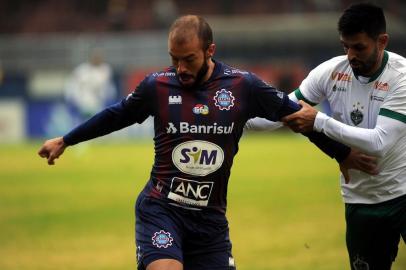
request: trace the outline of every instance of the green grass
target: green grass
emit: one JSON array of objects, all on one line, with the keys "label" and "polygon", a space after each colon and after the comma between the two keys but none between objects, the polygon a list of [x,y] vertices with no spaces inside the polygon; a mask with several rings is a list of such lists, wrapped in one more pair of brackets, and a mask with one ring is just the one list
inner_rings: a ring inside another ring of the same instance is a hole
[{"label": "green grass", "polygon": [[[148,178],[153,159],[152,141],[112,143],[104,140],[92,142],[69,148],[55,166],[48,166],[36,153],[42,142],[19,145],[0,146],[0,270],[30,269],[46,270],[135,269],[134,224],[133,208],[136,197]],[[337,164],[325,156],[304,138],[284,133],[245,136],[240,143],[240,151],[235,159],[229,186],[228,211],[234,256],[239,270],[260,270],[264,269],[287,270],[336,270],[349,269],[345,250],[343,207],[340,195]],[[402,242],[394,270],[406,270],[406,249]]]}]

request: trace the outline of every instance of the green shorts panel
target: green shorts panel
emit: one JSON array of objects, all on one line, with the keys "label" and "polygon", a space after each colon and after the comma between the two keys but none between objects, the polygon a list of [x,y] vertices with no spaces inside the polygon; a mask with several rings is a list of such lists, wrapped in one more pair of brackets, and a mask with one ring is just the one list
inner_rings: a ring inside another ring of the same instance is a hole
[{"label": "green shorts panel", "polygon": [[352,270],[366,269],[367,270],[389,270],[397,255],[398,247],[401,235],[406,242],[406,197],[405,195],[392,200],[377,204],[346,204],[345,209],[345,214],[347,227],[346,236],[347,247],[348,251]]}]

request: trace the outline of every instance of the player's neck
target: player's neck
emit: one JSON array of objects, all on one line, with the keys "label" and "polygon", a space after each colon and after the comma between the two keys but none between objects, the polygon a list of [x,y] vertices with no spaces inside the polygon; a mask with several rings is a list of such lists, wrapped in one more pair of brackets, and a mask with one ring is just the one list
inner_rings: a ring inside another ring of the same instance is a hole
[{"label": "player's neck", "polygon": [[208,61],[208,69],[204,77],[203,78],[202,83],[206,82],[211,76],[214,70],[215,65],[214,61],[210,58]]},{"label": "player's neck", "polygon": [[380,70],[383,62],[384,56],[384,50],[382,50],[379,55],[378,59],[374,66],[371,70],[365,77],[371,77]]}]

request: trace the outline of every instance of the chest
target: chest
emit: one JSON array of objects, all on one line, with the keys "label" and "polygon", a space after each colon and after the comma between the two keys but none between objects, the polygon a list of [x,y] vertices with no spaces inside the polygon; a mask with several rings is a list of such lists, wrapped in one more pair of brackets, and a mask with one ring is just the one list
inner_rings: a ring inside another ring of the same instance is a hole
[{"label": "chest", "polygon": [[375,127],[378,114],[381,107],[387,95],[390,88],[389,82],[382,80],[378,80],[363,84],[354,78],[351,80],[338,80],[331,83],[327,98],[330,104],[332,116],[336,119],[349,125],[367,128],[371,128]]},{"label": "chest", "polygon": [[213,86],[201,91],[186,91],[182,89],[170,88],[159,92],[158,99],[157,110],[155,119],[157,128],[164,132],[169,133],[204,135],[216,135],[229,134],[243,123],[245,107],[243,94],[238,87],[217,87]]}]

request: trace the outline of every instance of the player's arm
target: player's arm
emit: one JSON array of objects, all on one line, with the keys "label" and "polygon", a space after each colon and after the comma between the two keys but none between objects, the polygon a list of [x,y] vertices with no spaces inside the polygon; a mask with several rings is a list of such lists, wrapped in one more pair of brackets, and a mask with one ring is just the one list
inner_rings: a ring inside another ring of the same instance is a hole
[{"label": "player's arm", "polygon": [[[326,154],[332,158],[336,159],[340,165],[340,169],[345,178],[346,182],[350,181],[348,171],[350,169],[356,169],[372,175],[377,174],[376,158],[374,157],[368,156],[328,137],[324,134],[319,132],[310,131],[301,133],[309,138],[308,139]],[[253,88],[257,90],[256,94],[255,109],[254,109],[260,116],[272,121],[277,121],[284,117],[300,110],[301,106],[299,105],[284,94],[278,91],[274,88],[259,80],[255,80],[255,75],[254,78]],[[300,95],[299,89],[295,93],[296,98]]]},{"label": "player's arm", "polygon": [[72,130],[63,137],[59,137],[46,141],[40,149],[38,153],[40,156],[47,159],[49,165],[53,165],[55,159],[62,155],[66,147],[102,136],[121,129],[136,123],[141,123],[150,115],[152,115],[149,103],[145,97],[145,90],[142,83],[135,91],[120,102],[106,108]]},{"label": "player's arm", "polygon": [[316,110],[307,104],[302,102],[303,109],[296,113],[284,118],[284,122],[296,132],[301,132],[311,130],[322,132],[331,138],[356,148],[368,154],[378,156],[383,156],[401,137],[406,135],[406,115],[386,109],[381,109],[378,116],[375,128],[371,129],[361,128],[347,125],[336,120]]},{"label": "player's arm", "polygon": [[[299,111],[301,107],[299,104],[293,101],[284,93],[279,91],[275,88],[260,79],[254,75],[252,75],[252,93],[251,106],[252,110],[251,111],[253,116],[259,116],[271,121],[280,121],[283,117]],[[311,131],[303,133],[312,142],[325,153],[339,162],[345,160],[350,153],[351,149],[347,146],[331,139],[322,133]]]},{"label": "player's arm", "polygon": [[[247,130],[260,131],[272,131],[277,129],[283,126],[283,123],[279,121],[271,121],[264,118],[258,117],[254,117],[256,118],[249,119],[246,123],[244,128]],[[297,103],[299,101],[293,91],[288,96],[290,100]]]}]

